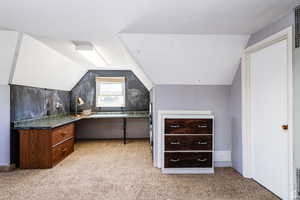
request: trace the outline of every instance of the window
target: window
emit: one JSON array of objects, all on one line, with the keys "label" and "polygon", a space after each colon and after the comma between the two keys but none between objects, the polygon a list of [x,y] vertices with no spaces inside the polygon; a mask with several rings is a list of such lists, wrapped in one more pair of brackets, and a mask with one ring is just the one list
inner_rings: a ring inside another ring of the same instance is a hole
[{"label": "window", "polygon": [[125,77],[96,77],[96,107],[125,107]]}]

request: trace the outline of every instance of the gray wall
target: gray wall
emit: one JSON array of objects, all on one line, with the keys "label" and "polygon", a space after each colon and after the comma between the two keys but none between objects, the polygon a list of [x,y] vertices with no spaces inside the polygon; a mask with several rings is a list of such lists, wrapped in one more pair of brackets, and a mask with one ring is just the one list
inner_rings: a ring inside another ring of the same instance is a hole
[{"label": "gray wall", "polygon": [[0,85],[0,111],[1,109],[0,116],[0,133],[1,137],[0,142],[0,166],[5,166],[10,164],[10,114],[10,89],[8,85]]},{"label": "gray wall", "polygon": [[156,111],[161,110],[206,110],[213,111],[215,118],[215,150],[226,151],[231,151],[231,131],[229,110],[230,90],[230,86],[202,86],[188,85],[190,86],[182,85],[155,85],[155,107]]},{"label": "gray wall", "polygon": [[[156,124],[157,120],[157,114],[158,110],[208,110],[213,112],[215,116],[215,151],[231,151],[231,144],[232,140],[231,131],[230,108],[229,104],[230,98],[230,86],[207,86],[185,85],[155,85],[153,93],[154,93],[154,117],[155,115],[154,124],[154,132],[156,132],[157,128]],[[231,166],[231,162],[229,163],[216,163],[216,166]],[[157,148],[155,148],[155,153],[157,153]]]},{"label": "gray wall", "polygon": [[295,51],[295,92],[294,97],[295,115],[294,113],[295,119],[295,132],[294,136],[295,144],[294,142],[295,150],[295,156],[294,154],[295,162],[295,166],[298,168],[300,168],[300,48],[297,48]]},{"label": "gray wall", "polygon": [[[71,100],[72,98],[71,106],[71,110],[74,111],[75,109],[75,105],[73,99],[79,96],[85,101],[85,105],[81,106],[78,110],[85,109],[92,109],[93,112],[102,111],[122,111],[120,110],[129,111],[144,111],[149,109],[149,92],[140,80],[135,76],[133,72],[126,70],[92,70],[87,72],[77,85],[72,89],[71,94]],[[95,77],[118,77],[123,75],[126,79],[126,107],[121,109],[122,108],[97,108],[95,105],[96,100],[95,95],[96,90]]]},{"label": "gray wall", "polygon": [[236,73],[232,84],[230,90],[230,107],[231,121],[232,143],[232,165],[238,172],[242,174],[243,165],[242,164],[242,97],[241,76],[241,65],[240,65]]},{"label": "gray wall", "polygon": [[[45,89],[41,88],[32,87],[15,85],[11,85],[11,121],[19,120],[36,118],[54,114],[69,113],[70,111],[70,92],[58,90]],[[54,108],[57,102],[63,105],[58,109]]]},{"label": "gray wall", "polygon": [[280,31],[292,25],[294,25],[294,13],[292,10],[290,13],[279,20],[267,26],[260,30],[255,33],[251,34],[250,38],[249,39],[247,47],[248,46],[250,46]]},{"label": "gray wall", "polygon": [[[118,139],[123,138],[123,119],[88,119],[86,120],[82,120],[77,123],[76,130],[76,138],[79,139]],[[148,120],[144,119],[127,119],[127,138],[149,138],[149,129]]]}]

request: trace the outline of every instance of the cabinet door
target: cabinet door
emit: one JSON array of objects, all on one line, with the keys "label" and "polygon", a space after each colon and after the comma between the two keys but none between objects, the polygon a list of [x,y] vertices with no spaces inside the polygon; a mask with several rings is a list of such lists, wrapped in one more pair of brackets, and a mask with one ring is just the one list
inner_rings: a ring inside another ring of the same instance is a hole
[{"label": "cabinet door", "polygon": [[19,131],[20,135],[20,168],[23,169],[35,169],[50,168],[52,167],[51,140],[51,132],[47,130],[21,130]]}]

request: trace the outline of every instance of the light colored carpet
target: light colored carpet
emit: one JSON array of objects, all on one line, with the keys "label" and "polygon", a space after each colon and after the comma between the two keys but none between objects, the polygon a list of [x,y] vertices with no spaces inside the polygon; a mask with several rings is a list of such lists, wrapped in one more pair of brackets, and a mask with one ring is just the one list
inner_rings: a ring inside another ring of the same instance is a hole
[{"label": "light colored carpet", "polygon": [[123,145],[121,141],[116,140],[112,141],[83,141],[76,143],[75,152],[52,169],[46,170],[16,170],[12,172],[0,173],[0,199],[11,200],[74,200],[82,199],[87,200],[180,200],[202,200],[225,199],[247,199],[260,200],[277,199],[276,197],[253,181],[243,178],[231,168],[217,168],[214,175],[165,175],[161,174],[160,170],[152,167],[151,157],[148,142],[144,140],[139,140],[129,141],[128,145]]}]

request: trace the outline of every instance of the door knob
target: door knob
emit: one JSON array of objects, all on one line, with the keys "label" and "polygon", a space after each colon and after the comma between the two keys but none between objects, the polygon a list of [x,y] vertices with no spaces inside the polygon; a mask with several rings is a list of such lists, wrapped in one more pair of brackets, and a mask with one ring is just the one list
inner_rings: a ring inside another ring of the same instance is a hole
[{"label": "door knob", "polygon": [[288,125],[282,125],[282,129],[284,130],[288,130]]}]

